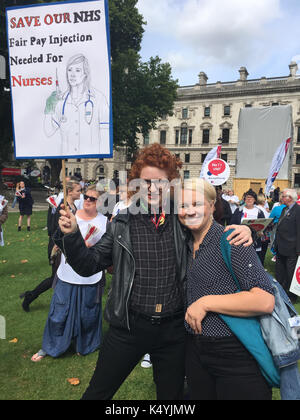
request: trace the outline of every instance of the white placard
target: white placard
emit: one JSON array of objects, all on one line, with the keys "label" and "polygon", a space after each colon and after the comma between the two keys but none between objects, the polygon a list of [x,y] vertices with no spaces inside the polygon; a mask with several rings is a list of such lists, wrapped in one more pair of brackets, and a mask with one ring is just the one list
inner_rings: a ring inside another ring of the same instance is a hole
[{"label": "white placard", "polygon": [[108,0],[75,1],[70,2],[43,4],[24,7],[14,7],[6,9],[11,89],[13,112],[15,155],[17,159],[41,158],[96,157],[112,157],[112,130],[110,52],[108,20]]},{"label": "white placard", "polygon": [[210,183],[215,186],[219,186],[224,184],[229,179],[230,175],[230,168],[227,162],[221,159],[216,158],[211,160],[205,164],[204,168],[202,173],[204,178],[205,179]]},{"label": "white placard", "polygon": [[294,274],[290,289],[290,292],[298,296],[300,296],[300,257],[298,257],[298,258]]}]

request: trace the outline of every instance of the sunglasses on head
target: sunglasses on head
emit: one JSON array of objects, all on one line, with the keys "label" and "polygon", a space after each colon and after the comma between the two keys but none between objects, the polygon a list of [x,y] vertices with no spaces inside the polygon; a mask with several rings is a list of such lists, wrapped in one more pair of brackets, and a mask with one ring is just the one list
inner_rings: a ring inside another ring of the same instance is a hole
[{"label": "sunglasses on head", "polygon": [[85,201],[90,200],[92,202],[98,201],[97,200],[97,198],[84,194],[84,200],[87,200]]}]

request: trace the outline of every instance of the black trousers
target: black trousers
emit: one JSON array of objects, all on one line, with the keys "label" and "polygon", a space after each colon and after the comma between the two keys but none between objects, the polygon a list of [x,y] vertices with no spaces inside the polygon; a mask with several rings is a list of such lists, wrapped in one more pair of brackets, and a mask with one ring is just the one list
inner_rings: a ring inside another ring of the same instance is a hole
[{"label": "black trousers", "polygon": [[264,266],[265,258],[268,248],[269,242],[265,241],[263,243],[262,241],[261,251],[257,252],[259,258],[263,266]]},{"label": "black trousers", "polygon": [[84,400],[107,400],[111,399],[145,353],[150,353],[151,360],[153,367],[153,377],[156,387],[157,399],[162,400],[179,400],[183,399],[183,394],[185,371],[185,353],[186,335],[183,316],[179,318],[165,321],[158,325],[152,325],[150,321],[142,318],[135,314],[130,314],[130,324],[131,330],[120,328],[110,327],[101,345],[97,365],[89,386],[82,398]]},{"label": "black trousers", "polygon": [[192,400],[272,400],[272,390],[263,376],[260,371],[258,365],[254,359],[241,343],[234,337],[216,339],[190,335],[187,340],[186,361],[186,370],[188,386],[188,396]]},{"label": "black trousers", "polygon": [[61,258],[60,254],[55,260],[53,264],[51,264],[51,268],[52,272],[51,276],[45,279],[34,289],[28,292],[30,294],[30,298],[28,295],[28,298],[31,304],[35,299],[36,299],[42,294],[46,292],[47,290],[51,289],[53,284],[56,273],[60,263]]},{"label": "black trousers", "polygon": [[298,258],[298,255],[292,256],[284,256],[278,253],[277,252],[276,259],[276,278],[283,288],[288,295],[292,302],[295,303],[298,297],[289,291],[293,277]]}]

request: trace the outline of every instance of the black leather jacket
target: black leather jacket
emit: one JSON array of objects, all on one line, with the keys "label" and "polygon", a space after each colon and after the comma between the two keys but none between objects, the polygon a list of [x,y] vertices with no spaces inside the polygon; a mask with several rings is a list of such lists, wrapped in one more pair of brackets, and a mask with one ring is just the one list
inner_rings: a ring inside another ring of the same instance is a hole
[{"label": "black leather jacket", "polygon": [[[75,233],[63,236],[60,231],[56,232],[54,239],[55,243],[59,246],[65,255],[68,264],[80,275],[84,277],[88,277],[113,265],[114,271],[110,290],[109,291],[105,311],[105,318],[111,325],[130,329],[128,309],[130,296],[135,276],[135,260],[133,254],[130,236],[130,220],[133,216],[128,213],[124,214],[120,213],[108,226],[106,232],[98,243],[91,248],[87,248],[79,230]],[[176,257],[176,276],[182,290],[184,302],[186,294],[186,273],[188,257],[188,250],[187,243],[189,236],[189,232],[179,222],[177,215],[171,215],[173,226]]]}]

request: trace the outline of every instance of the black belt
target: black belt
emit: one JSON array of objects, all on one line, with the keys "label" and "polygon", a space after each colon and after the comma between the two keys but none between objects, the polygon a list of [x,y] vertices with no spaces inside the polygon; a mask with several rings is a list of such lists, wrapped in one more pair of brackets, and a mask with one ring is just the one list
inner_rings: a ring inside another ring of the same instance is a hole
[{"label": "black belt", "polygon": [[130,313],[137,317],[144,319],[151,322],[152,325],[159,325],[162,323],[173,320],[181,318],[183,319],[184,317],[184,312],[182,311],[174,313],[174,314],[158,316],[154,315],[149,315],[139,312],[130,309]]}]

